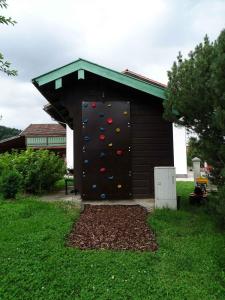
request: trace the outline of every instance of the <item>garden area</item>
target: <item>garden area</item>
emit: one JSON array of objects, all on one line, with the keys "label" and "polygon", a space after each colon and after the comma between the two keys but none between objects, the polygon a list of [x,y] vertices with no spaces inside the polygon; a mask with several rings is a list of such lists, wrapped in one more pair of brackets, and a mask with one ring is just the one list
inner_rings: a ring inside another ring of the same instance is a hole
[{"label": "garden area", "polygon": [[79,210],[71,203],[52,203],[42,202],[38,196],[20,196],[15,200],[0,200],[0,299],[121,299],[224,299],[225,287],[225,235],[215,215],[209,213],[205,206],[197,207],[188,205],[188,195],[193,189],[193,182],[177,182],[177,192],[181,197],[181,207],[180,211],[158,210],[148,216],[147,223],[155,233],[158,246],[158,250],[154,252],[99,250],[81,250],[67,246],[68,236],[74,224],[79,218]]}]

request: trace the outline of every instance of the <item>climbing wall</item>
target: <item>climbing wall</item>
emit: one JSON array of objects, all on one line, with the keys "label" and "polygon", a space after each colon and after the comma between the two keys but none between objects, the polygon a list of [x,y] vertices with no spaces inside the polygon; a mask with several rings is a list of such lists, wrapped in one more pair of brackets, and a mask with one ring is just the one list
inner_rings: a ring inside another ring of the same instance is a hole
[{"label": "climbing wall", "polygon": [[82,104],[82,186],[82,200],[105,200],[128,199],[132,197],[131,175],[131,163],[130,130],[130,103],[125,101],[107,102],[89,102],[83,101]]}]

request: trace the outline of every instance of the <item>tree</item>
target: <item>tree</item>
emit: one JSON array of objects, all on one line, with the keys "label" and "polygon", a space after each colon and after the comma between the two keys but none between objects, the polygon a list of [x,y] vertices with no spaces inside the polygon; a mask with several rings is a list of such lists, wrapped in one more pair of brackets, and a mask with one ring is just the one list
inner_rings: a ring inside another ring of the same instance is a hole
[{"label": "tree", "polygon": [[[17,75],[17,71],[10,68],[11,64],[11,63],[5,60],[3,55],[4,54],[0,53],[0,71],[4,72],[5,73],[10,76],[15,76]],[[17,22],[10,17],[7,18],[7,17],[0,15],[0,24],[11,25],[13,25],[13,27],[16,23]],[[0,0],[0,8],[5,9],[8,7],[6,0]]]},{"label": "tree", "polygon": [[163,116],[168,120],[172,121],[177,124],[185,126],[188,130],[194,132],[198,135],[198,139],[202,155],[213,168],[212,175],[218,186],[225,185],[225,71],[225,29],[220,34],[216,41],[210,42],[206,35],[204,41],[195,47],[194,51],[190,52],[188,58],[184,59],[180,52],[177,58],[168,74],[169,79],[167,93],[167,100],[164,104],[165,111]]},{"label": "tree", "polygon": [[12,128],[4,126],[1,126],[0,124],[0,141],[4,139],[6,139],[20,134],[21,132],[22,131],[15,128]]},{"label": "tree", "polygon": [[202,166],[203,164],[205,159],[202,156],[201,146],[197,138],[193,137],[190,137],[188,143],[187,158],[187,162],[188,166],[192,167],[193,164],[192,159],[196,157],[200,158],[201,160]]}]

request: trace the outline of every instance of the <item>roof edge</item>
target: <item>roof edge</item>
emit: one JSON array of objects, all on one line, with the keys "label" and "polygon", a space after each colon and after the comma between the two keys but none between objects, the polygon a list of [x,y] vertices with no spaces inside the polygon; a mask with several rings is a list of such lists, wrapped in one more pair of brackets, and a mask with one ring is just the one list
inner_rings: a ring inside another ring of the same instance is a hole
[{"label": "roof edge", "polygon": [[156,85],[152,83],[148,82],[142,80],[119,72],[99,65],[83,59],[79,58],[79,59],[69,64],[68,64],[32,79],[33,84],[38,88],[39,88],[43,85],[82,69],[95,74],[111,80],[130,87],[155,96],[162,99],[165,99],[165,88]]}]

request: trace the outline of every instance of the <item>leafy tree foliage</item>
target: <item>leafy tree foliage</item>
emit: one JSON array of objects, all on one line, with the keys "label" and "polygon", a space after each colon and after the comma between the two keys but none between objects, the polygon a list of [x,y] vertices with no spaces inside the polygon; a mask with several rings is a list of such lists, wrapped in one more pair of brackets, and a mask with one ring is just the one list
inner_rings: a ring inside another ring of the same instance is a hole
[{"label": "leafy tree foliage", "polygon": [[[3,55],[4,54],[0,53],[0,71],[4,72],[5,73],[10,76],[15,76],[17,75],[17,71],[10,68],[11,64],[11,63],[5,60]],[[17,22],[10,17],[7,17],[0,15],[0,24],[9,25],[13,25],[13,27],[16,23]],[[0,8],[5,9],[6,9],[8,5],[6,0],[0,0]]]},{"label": "leafy tree foliage", "polygon": [[192,159],[195,157],[197,157],[201,159],[202,166],[203,164],[205,159],[204,158],[202,155],[201,146],[200,142],[194,137],[190,137],[189,141],[188,142],[187,158],[187,162],[188,166],[192,166],[193,164]]},{"label": "leafy tree foliage", "polygon": [[220,34],[216,41],[210,42],[206,35],[204,41],[198,45],[194,50],[190,52],[188,58],[184,59],[180,52],[177,58],[168,74],[169,79],[167,93],[167,100],[164,105],[165,109],[164,117],[169,120],[186,127],[190,131],[197,133],[200,147],[202,154],[209,164],[213,166],[213,170],[212,174],[217,185],[221,186],[225,184],[225,70],[225,29]]},{"label": "leafy tree foliage", "polygon": [[14,199],[21,188],[22,178],[21,174],[18,171],[14,170],[6,170],[1,174],[0,181],[0,191],[5,199]]},{"label": "leafy tree foliage", "polygon": [[1,140],[11,137],[21,134],[19,133],[22,131],[15,128],[11,128],[3,126],[0,126],[0,140]]},{"label": "leafy tree foliage", "polygon": [[[54,187],[55,182],[62,178],[66,170],[65,163],[62,158],[61,158],[53,152],[46,150],[35,150],[30,149],[19,152],[14,152],[10,154],[6,153],[0,155],[0,174],[6,174],[14,170],[14,173],[9,176],[5,178],[5,183],[10,184],[13,177],[16,177],[15,172],[20,173],[22,180],[21,184],[24,191],[35,194],[40,194],[44,192],[51,191]],[[7,186],[4,186],[4,190],[8,190]],[[3,188],[3,185],[0,186]]]}]

